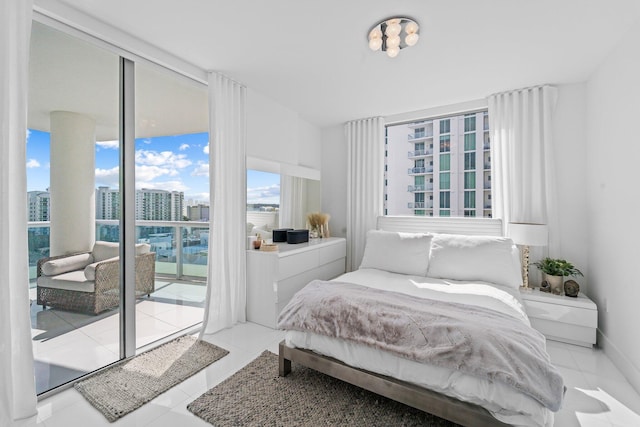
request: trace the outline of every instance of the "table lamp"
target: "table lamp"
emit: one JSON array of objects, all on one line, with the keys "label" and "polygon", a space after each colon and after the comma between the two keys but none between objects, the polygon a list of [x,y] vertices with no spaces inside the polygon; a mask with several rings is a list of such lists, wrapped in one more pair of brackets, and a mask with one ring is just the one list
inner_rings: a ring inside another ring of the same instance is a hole
[{"label": "table lamp", "polygon": [[548,229],[546,225],[533,223],[509,223],[508,230],[508,236],[512,239],[514,243],[523,247],[522,259],[523,281],[523,288],[528,288],[529,280],[529,246],[546,246],[548,242]]}]

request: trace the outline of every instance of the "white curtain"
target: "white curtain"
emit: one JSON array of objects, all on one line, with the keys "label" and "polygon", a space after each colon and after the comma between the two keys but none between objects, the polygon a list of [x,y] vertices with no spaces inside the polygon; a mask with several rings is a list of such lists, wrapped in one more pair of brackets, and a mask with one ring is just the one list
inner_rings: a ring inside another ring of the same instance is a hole
[{"label": "white curtain", "polygon": [[348,148],[347,216],[347,271],[353,271],[358,269],[364,252],[367,231],[376,227],[377,217],[383,214],[384,168],[384,119],[379,117],[349,122],[345,126]]},{"label": "white curtain", "polygon": [[26,150],[28,75],[29,50],[32,14],[32,0],[1,0],[0,5],[0,111],[1,118],[0,149],[0,425],[12,425],[14,420],[36,415],[36,399],[30,322],[28,285],[29,281],[28,264],[26,176]]},{"label": "white curtain", "polygon": [[557,89],[550,86],[541,86],[492,95],[488,99],[489,124],[491,135],[493,212],[495,217],[502,219],[504,228],[511,222],[526,222],[547,224],[549,229],[549,252],[553,253],[557,251],[559,245],[557,239],[558,218],[555,186],[554,150],[552,138],[552,118],[557,99]]},{"label": "white curtain", "polygon": [[245,259],[246,235],[246,117],[245,108],[246,88],[224,76],[217,73],[210,73],[208,78],[209,90],[209,127],[210,201],[212,212],[209,242],[207,292],[203,324],[201,335],[215,332],[246,320],[246,263]]},{"label": "white curtain", "polygon": [[299,229],[306,227],[306,179],[288,175],[281,175],[280,184],[281,184],[280,209],[279,213],[280,217],[280,227]]}]

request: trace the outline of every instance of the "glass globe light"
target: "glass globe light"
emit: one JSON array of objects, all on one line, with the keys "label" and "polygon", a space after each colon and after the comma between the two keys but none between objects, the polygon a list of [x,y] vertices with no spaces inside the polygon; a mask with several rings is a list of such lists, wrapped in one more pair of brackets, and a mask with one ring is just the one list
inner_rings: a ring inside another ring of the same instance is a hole
[{"label": "glass globe light", "polygon": [[399,47],[400,45],[401,40],[399,36],[395,36],[387,39],[387,48],[394,47]]},{"label": "glass globe light", "polygon": [[405,32],[408,34],[412,34],[417,33],[418,29],[419,31],[419,26],[414,21],[410,21],[406,24],[405,28]]},{"label": "glass globe light", "polygon": [[419,39],[419,35],[416,33],[409,33],[405,38],[405,43],[409,46],[413,46],[417,43]]},{"label": "glass globe light", "polygon": [[388,47],[386,51],[387,55],[392,58],[396,57],[398,54],[400,49],[398,48],[400,47]]},{"label": "glass globe light", "polygon": [[395,23],[393,24],[388,24],[386,28],[385,33],[387,37],[391,37],[398,36],[400,33],[402,29],[400,24],[399,23]]},{"label": "glass globe light", "polygon": [[382,32],[379,26],[376,26],[370,31],[369,36],[369,40],[376,39],[381,39],[382,37]]},{"label": "glass globe light", "polygon": [[388,25],[399,24],[401,23],[401,19],[399,18],[393,18],[386,21],[387,26]]},{"label": "glass globe light", "polygon": [[369,46],[371,50],[376,51],[380,49],[382,45],[382,39],[380,38],[371,38],[369,42]]}]

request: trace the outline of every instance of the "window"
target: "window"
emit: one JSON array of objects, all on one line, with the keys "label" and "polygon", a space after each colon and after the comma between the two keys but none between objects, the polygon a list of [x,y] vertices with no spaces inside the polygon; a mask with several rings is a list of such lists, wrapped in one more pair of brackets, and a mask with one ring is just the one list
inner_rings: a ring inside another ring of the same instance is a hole
[{"label": "window", "polygon": [[475,157],[475,152],[470,152],[468,153],[464,153],[464,170],[472,170],[476,168],[475,163],[476,158]]},{"label": "window", "polygon": [[[489,161],[489,141],[488,114],[482,111],[439,117],[426,117],[411,123],[391,125],[387,126],[387,140],[385,163],[386,194],[392,194],[386,200],[385,208],[388,215],[412,215],[423,214],[427,216],[478,217],[491,217],[491,182],[489,178],[490,171],[486,167]],[[416,193],[424,194],[424,198],[416,199]],[[415,203],[425,203],[417,207]]]},{"label": "window", "polygon": [[446,190],[450,189],[451,186],[450,181],[450,173],[448,172],[441,172],[440,175],[440,188],[441,190],[446,189]]},{"label": "window", "polygon": [[476,142],[475,133],[464,134],[464,151],[471,151],[475,150],[476,146]]},{"label": "window", "polygon": [[450,150],[451,140],[449,135],[441,135],[440,138],[440,152],[449,152]]},{"label": "window", "polygon": [[441,154],[440,157],[440,170],[443,171],[449,171],[450,169],[450,154]]},{"label": "window", "polygon": [[475,189],[476,187],[476,176],[475,172],[465,172],[464,177],[464,189],[466,190],[471,189]]}]

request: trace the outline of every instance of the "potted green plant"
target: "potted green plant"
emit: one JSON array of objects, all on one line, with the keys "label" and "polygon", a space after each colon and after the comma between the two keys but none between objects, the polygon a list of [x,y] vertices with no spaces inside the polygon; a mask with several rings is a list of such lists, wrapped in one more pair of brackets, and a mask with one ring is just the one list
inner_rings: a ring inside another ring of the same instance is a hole
[{"label": "potted green plant", "polygon": [[547,281],[549,284],[553,293],[558,294],[562,292],[564,276],[583,276],[582,272],[571,263],[563,259],[556,259],[547,257],[543,259],[534,263],[534,264],[543,274],[543,281]]}]

